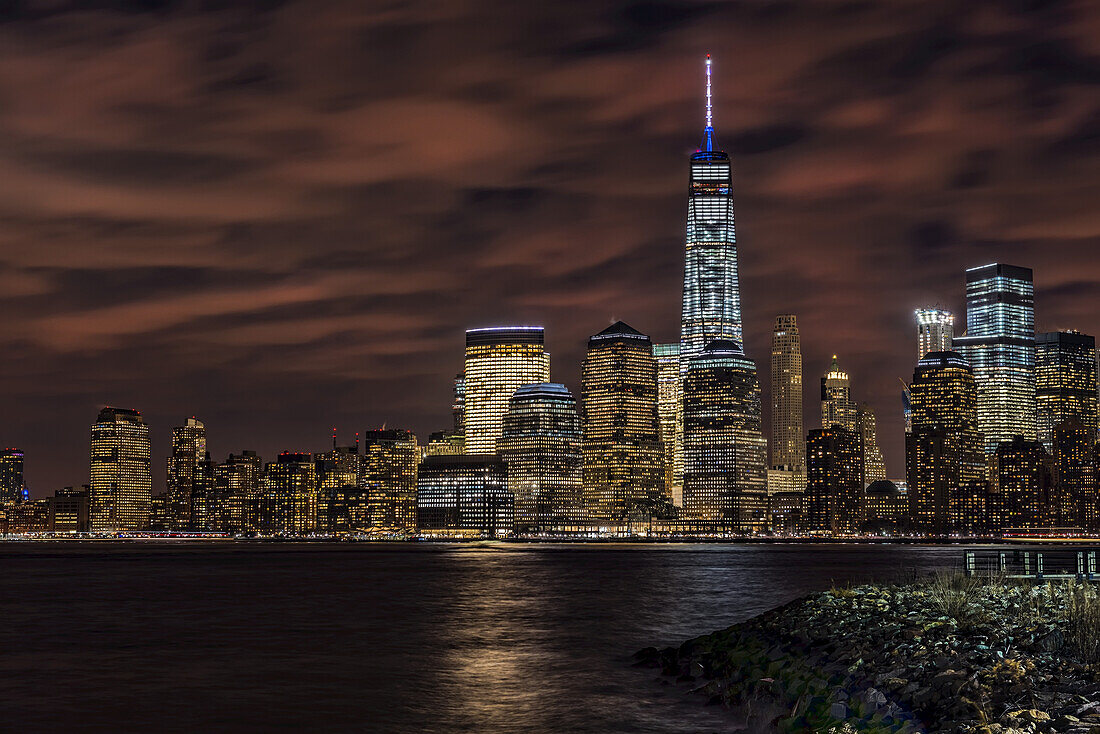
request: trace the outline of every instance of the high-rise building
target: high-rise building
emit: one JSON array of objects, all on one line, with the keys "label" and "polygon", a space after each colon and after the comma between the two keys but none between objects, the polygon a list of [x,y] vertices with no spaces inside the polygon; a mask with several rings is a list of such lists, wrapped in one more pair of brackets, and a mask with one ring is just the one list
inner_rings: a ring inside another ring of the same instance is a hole
[{"label": "high-rise building", "polygon": [[213,467],[214,481],[212,525],[215,529],[225,532],[255,532],[261,529],[259,516],[261,493],[260,484],[263,467],[262,458],[254,451],[245,450],[238,454],[229,453],[226,461]]},{"label": "high-rise building", "polygon": [[995,263],[966,270],[967,328],[965,335],[954,339],[955,348],[971,366],[978,393],[977,407],[978,429],[984,436],[986,452],[991,454],[1000,443],[1022,436],[1029,441],[1036,439],[1034,297],[1032,269]]},{"label": "high-rise building", "polygon": [[420,464],[420,451],[415,433],[404,429],[378,429],[366,431],[363,435],[363,453],[361,461],[361,485],[368,493],[370,508],[370,527],[390,532],[412,532],[416,530],[416,503],[418,468]]},{"label": "high-rise building", "polygon": [[149,430],[140,413],[135,410],[105,407],[91,427],[90,468],[90,529],[94,531],[131,531],[143,529],[149,520],[151,491],[150,448]]},{"label": "high-rise building", "polygon": [[0,504],[22,502],[28,500],[24,479],[24,454],[22,450],[17,448],[0,449]]},{"label": "high-rise building", "polygon": [[869,484],[873,482],[886,480],[886,471],[884,459],[877,442],[877,423],[874,411],[868,404],[864,403],[856,408],[856,422],[862,443],[864,463],[864,481]]},{"label": "high-rise building", "polygon": [[1053,450],[1055,426],[1068,421],[1078,421],[1095,440],[1097,429],[1097,370],[1095,337],[1074,331],[1062,331],[1036,334],[1036,361],[1035,365],[1036,387],[1037,435],[1049,451]]},{"label": "high-rise building", "polygon": [[[496,452],[509,399],[520,386],[550,381],[550,357],[544,348],[544,331],[542,327],[526,326],[471,329],[466,332],[466,348],[462,387],[462,408],[466,452],[470,454],[492,454]],[[456,384],[456,400],[459,391]]]},{"label": "high-rise building", "polygon": [[771,365],[771,466],[805,469],[805,437],[803,419],[803,372],[799,333],[795,314],[783,314],[776,317],[772,338]]},{"label": "high-rise building", "polygon": [[257,528],[260,532],[300,536],[315,532],[317,527],[318,491],[316,463],[312,454],[306,453],[282,452],[275,461],[267,464],[260,482],[260,493],[257,517]]},{"label": "high-rise building", "polygon": [[620,321],[590,338],[582,371],[584,486],[586,508],[591,518],[602,522],[621,523],[633,513],[645,511],[653,505],[671,499],[666,493],[663,447],[661,443],[657,403],[657,369],[650,338]]},{"label": "high-rise building", "polygon": [[1098,497],[1095,435],[1090,428],[1075,419],[1059,422],[1054,428],[1052,445],[1054,501],[1058,516],[1055,522],[1062,527],[1077,527],[1091,530],[1100,529],[1100,509]]},{"label": "high-rise building", "polygon": [[207,457],[207,441],[204,423],[193,417],[187,419],[184,425],[173,428],[171,450],[167,463],[167,499],[170,530],[198,530],[204,527],[203,521],[207,503],[207,489],[213,478],[205,475],[202,465]]},{"label": "high-rise building", "polygon": [[1000,500],[1004,526],[1004,530],[1029,528],[1050,528],[1059,526],[1059,512],[1053,497],[1054,489],[1052,458],[1041,442],[1016,438],[999,445],[994,454],[993,477]]},{"label": "high-rise building", "polygon": [[907,530],[909,526],[909,504],[907,493],[895,483],[888,480],[883,479],[874,481],[868,484],[865,491],[865,504],[868,529],[877,532],[897,532]]},{"label": "high-rise building", "polygon": [[930,352],[944,352],[953,350],[954,328],[954,316],[952,312],[937,308],[922,308],[915,311],[915,315],[918,328],[918,361]]},{"label": "high-rise building", "polygon": [[739,344],[727,341],[713,341],[702,353],[690,358],[683,384],[684,436],[684,513],[688,518],[717,523],[727,530],[747,533],[763,531],[767,525],[767,448],[761,425],[761,395],[755,364],[745,356]]},{"label": "high-rise building", "polygon": [[583,508],[582,475],[582,429],[575,398],[565,386],[557,383],[542,383],[520,387],[510,400],[510,406],[504,420],[504,431],[499,445],[501,457],[507,468],[507,488],[514,496],[515,530],[520,533],[535,532],[553,527],[572,524],[585,519],[580,513]]},{"label": "high-rise building", "polygon": [[830,371],[821,379],[821,424],[823,429],[828,429],[835,425],[839,425],[852,432],[859,433],[859,427],[857,421],[857,406],[852,401],[849,375],[839,368],[837,355],[833,355]]},{"label": "high-rise building", "polygon": [[664,461],[666,480],[674,505],[682,506],[683,472],[683,448],[682,389],[679,354],[681,346],[677,343],[652,345],[657,365],[658,395],[658,414],[661,439],[664,451]]},{"label": "high-rise building", "polygon": [[906,469],[912,528],[921,532],[943,534],[954,532],[981,532],[988,524],[988,517],[984,517],[981,498],[986,496],[985,465],[981,434],[977,429],[977,390],[970,366],[956,352],[930,352],[917,363],[911,387],[912,431],[906,435]]},{"label": "high-rise building", "polygon": [[833,534],[854,534],[861,531],[865,518],[862,443],[858,434],[838,423],[829,428],[809,431],[807,443],[807,481],[805,497],[805,529],[811,532],[821,532]]},{"label": "high-rise building", "polygon": [[455,536],[498,537],[510,535],[513,530],[514,498],[507,488],[507,472],[504,464],[497,456],[477,455],[455,456],[449,454],[426,457],[420,467],[417,482],[416,506],[418,527],[422,533]]},{"label": "high-rise building", "polygon": [[729,156],[719,148],[713,125],[711,94],[711,62],[709,54],[706,61],[706,117],[702,140],[698,150],[691,156],[686,235],[686,251],[681,330],[681,370],[685,371],[690,358],[702,352],[711,341],[720,339],[743,343],[731,165]]}]

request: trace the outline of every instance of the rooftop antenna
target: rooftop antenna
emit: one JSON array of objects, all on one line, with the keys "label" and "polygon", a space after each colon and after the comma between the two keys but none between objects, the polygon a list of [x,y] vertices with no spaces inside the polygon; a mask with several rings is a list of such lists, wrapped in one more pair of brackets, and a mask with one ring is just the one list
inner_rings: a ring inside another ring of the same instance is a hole
[{"label": "rooftop antenna", "polygon": [[337,431],[336,427],[333,427],[332,446],[334,450],[337,448]]},{"label": "rooftop antenna", "polygon": [[713,128],[711,79],[712,69],[712,62],[709,52],[706,56],[705,72],[706,74],[706,128]]}]

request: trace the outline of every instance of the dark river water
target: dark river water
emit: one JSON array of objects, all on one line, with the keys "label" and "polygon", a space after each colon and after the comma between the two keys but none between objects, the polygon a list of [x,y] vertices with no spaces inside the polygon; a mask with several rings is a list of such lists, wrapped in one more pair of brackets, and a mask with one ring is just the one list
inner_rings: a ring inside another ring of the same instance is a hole
[{"label": "dark river water", "polygon": [[217,545],[0,543],[0,731],[61,731],[696,732],[729,730],[725,712],[655,681],[655,671],[630,667],[632,653],[648,645],[670,645],[724,627],[834,582],[898,579],[961,563],[962,547],[835,545]]}]

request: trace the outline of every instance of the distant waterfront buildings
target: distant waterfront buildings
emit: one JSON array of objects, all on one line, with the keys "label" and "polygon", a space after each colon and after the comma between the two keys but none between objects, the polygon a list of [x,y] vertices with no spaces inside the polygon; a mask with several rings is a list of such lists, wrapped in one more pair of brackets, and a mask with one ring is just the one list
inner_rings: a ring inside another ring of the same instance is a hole
[{"label": "distant waterfront buildings", "polygon": [[419,469],[417,499],[417,523],[422,533],[433,534],[482,537],[492,538],[509,536],[513,530],[514,497],[507,489],[507,472],[504,464],[498,457],[489,455],[439,455],[425,458]]},{"label": "distant waterfront buildings", "polygon": [[1000,443],[1021,436],[1028,440],[1036,439],[1034,295],[1032,270],[1028,268],[995,263],[966,270],[967,331],[965,335],[954,339],[955,348],[971,366],[978,393],[977,406],[978,430],[984,435],[986,452],[992,453]]},{"label": "distant waterfront buildings", "polygon": [[805,437],[803,419],[803,371],[799,332],[795,315],[784,314],[776,317],[772,338],[771,361],[771,467],[805,468]]},{"label": "distant waterfront buildings", "polygon": [[1053,450],[1055,428],[1060,424],[1069,421],[1077,421],[1095,439],[1097,431],[1097,370],[1095,337],[1074,331],[1061,331],[1036,334],[1036,394],[1037,436],[1049,451]]},{"label": "distant waterfront buildings", "polygon": [[149,430],[140,413],[135,410],[107,407],[101,410],[91,430],[90,467],[90,528],[95,531],[134,531],[143,529],[149,520],[151,491],[151,475],[150,466],[151,452]]},{"label": "distant waterfront buildings", "polygon": [[0,449],[0,505],[25,501],[27,497],[24,478],[24,454],[22,450],[17,448]]},{"label": "distant waterfront buildings", "polygon": [[918,328],[917,355],[918,360],[931,352],[944,352],[953,350],[954,328],[954,316],[952,312],[937,308],[922,308],[915,311],[916,320]]},{"label": "distant waterfront buildings", "polygon": [[666,489],[663,447],[661,443],[658,407],[657,367],[650,338],[620,320],[590,338],[582,370],[583,448],[585,505],[590,517],[601,522],[621,523],[632,514],[659,502],[670,500]]},{"label": "distant waterfront buildings", "polygon": [[456,380],[456,406],[460,392],[465,440],[465,451],[470,454],[493,454],[497,452],[509,399],[520,386],[550,381],[550,355],[544,350],[544,329],[536,326],[507,326],[467,330],[466,335],[465,365],[460,389]]},{"label": "distant waterfront buildings", "polygon": [[514,495],[514,523],[516,532],[535,532],[557,526],[573,524],[583,519],[582,462],[582,429],[575,398],[565,386],[557,383],[540,383],[520,387],[511,398],[508,412],[505,416],[503,434],[499,444],[501,457],[506,466],[508,490]]}]

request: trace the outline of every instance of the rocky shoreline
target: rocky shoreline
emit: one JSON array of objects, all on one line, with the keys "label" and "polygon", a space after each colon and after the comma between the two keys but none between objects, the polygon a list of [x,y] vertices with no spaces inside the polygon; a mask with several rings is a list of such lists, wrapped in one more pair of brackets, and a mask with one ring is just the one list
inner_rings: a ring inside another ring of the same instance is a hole
[{"label": "rocky shoreline", "polygon": [[648,648],[637,653],[637,665],[660,669],[663,683],[678,682],[713,703],[730,707],[736,730],[754,732],[980,732],[992,733],[1061,732],[1100,734],[1100,592],[1088,583],[1027,584],[943,574],[928,581],[902,585],[868,585],[813,594],[729,628],[685,642],[678,648]]}]

